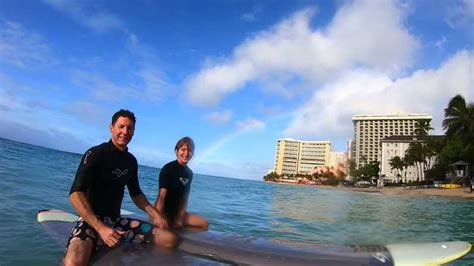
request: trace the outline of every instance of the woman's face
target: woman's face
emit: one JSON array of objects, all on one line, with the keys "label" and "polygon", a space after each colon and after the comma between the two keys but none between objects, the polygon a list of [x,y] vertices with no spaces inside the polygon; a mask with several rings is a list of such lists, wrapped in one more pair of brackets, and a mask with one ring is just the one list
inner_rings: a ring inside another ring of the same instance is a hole
[{"label": "woman's face", "polygon": [[193,151],[185,144],[186,145],[182,145],[176,152],[177,160],[180,164],[185,165],[190,161],[193,155]]}]

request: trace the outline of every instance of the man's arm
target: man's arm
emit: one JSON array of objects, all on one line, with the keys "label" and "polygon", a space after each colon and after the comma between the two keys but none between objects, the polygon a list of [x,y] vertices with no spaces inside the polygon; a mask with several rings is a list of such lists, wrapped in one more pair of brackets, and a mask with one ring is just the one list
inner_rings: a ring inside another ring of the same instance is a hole
[{"label": "man's arm", "polygon": [[142,193],[138,195],[131,198],[137,207],[138,207],[147,213],[153,220],[154,224],[161,228],[167,228],[167,222],[162,216],[158,210],[152,205],[150,203],[147,199],[145,195]]},{"label": "man's arm", "polygon": [[90,204],[84,192],[80,191],[76,191],[70,194],[70,200],[73,206],[76,210],[79,215],[92,227],[97,231],[102,239],[107,245],[111,247],[116,246],[120,242],[121,236],[123,232],[115,230],[107,226],[101,222],[94,213]]}]

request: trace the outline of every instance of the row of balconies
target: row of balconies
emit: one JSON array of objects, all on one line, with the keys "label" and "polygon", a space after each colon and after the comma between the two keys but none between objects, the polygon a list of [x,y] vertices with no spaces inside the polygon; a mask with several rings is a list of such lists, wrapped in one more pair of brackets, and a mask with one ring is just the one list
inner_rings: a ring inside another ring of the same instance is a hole
[{"label": "row of balconies", "polygon": [[398,120],[382,120],[384,121],[378,120],[362,120],[358,122],[362,124],[394,124],[409,125],[414,124],[418,121],[414,120],[402,120],[404,121]]},{"label": "row of balconies", "polygon": [[414,130],[396,131],[392,131],[384,130],[383,132],[373,131],[364,130],[363,132],[359,132],[359,134],[360,138],[369,137],[377,137],[379,138],[384,137],[387,135],[391,136],[394,135],[410,135],[412,134]]}]

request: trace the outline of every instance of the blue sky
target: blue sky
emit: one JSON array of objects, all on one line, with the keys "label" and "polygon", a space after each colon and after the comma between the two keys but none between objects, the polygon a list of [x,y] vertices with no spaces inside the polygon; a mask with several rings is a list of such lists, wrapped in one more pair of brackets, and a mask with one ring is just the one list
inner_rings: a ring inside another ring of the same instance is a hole
[{"label": "blue sky", "polygon": [[346,151],[346,141],[353,136],[352,116],[359,114],[389,114],[399,112],[427,113],[432,115],[435,133],[442,134],[443,109],[454,95],[461,94],[470,102],[474,101],[474,0],[360,1],[230,1],[73,1],[55,0],[33,1],[12,1],[0,0],[0,137],[82,154],[89,147],[110,139],[108,128],[111,115],[120,108],[131,109],[137,116],[136,134],[129,147],[141,164],[159,167],[174,158],[173,146],[184,135],[192,136],[196,143],[196,152],[191,166],[196,173],[259,180],[273,165],[276,139],[288,137],[304,140],[330,140],[334,151]]}]

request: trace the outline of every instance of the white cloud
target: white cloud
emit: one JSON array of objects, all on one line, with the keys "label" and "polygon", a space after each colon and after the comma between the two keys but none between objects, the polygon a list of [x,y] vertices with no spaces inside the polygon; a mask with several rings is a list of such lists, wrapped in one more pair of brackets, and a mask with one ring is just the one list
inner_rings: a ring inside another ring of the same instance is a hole
[{"label": "white cloud", "polygon": [[123,82],[126,84],[119,84],[115,81],[107,78],[99,74],[75,70],[72,74],[73,83],[87,91],[96,99],[108,102],[119,102],[128,99],[134,99],[146,102],[160,100],[163,96],[163,87],[165,83],[161,78],[160,72],[152,67],[147,68],[142,68],[135,74],[139,79],[138,81],[139,85],[134,86],[127,84],[129,81]]},{"label": "white cloud", "polygon": [[89,73],[81,71],[74,71],[73,74],[73,82],[78,86],[83,88],[88,91],[97,99],[106,101],[111,102],[117,102],[117,101],[129,98],[139,98],[139,93],[136,88],[130,86],[124,85],[118,85],[111,81],[97,74]]},{"label": "white cloud", "polygon": [[228,110],[224,110],[226,111],[218,112],[214,112],[206,116],[206,120],[213,122],[213,123],[222,124],[229,122],[232,116],[232,111]]},{"label": "white cloud", "polygon": [[341,72],[356,66],[365,66],[390,75],[398,74],[407,67],[411,66],[413,54],[419,46],[418,42],[408,31],[404,26],[404,9],[388,1],[362,1],[351,1],[341,7],[327,28],[315,30],[310,29],[310,21],[314,11],[310,9],[303,10],[283,21],[267,32],[262,32],[247,40],[235,49],[232,57],[220,62],[208,66],[189,77],[185,85],[188,99],[195,104],[204,105],[216,104],[224,97],[244,87],[247,82],[258,81],[265,83],[267,81],[280,82],[283,88],[294,78],[310,82],[325,82],[338,76]]},{"label": "white cloud", "polygon": [[0,72],[0,111],[5,111],[12,112],[7,116],[11,116],[13,114],[18,114],[35,113],[41,110],[47,110],[51,108],[50,104],[39,96],[38,89],[29,86],[21,83],[17,81],[8,75],[4,73]]},{"label": "white cloud", "polygon": [[169,84],[166,80],[165,76],[161,70],[156,67],[152,65],[145,65],[135,74],[140,77],[143,83],[144,93],[147,97],[142,99],[150,101],[156,101],[161,100],[164,96],[166,91],[169,86]]},{"label": "white cloud", "polygon": [[64,151],[75,152],[83,152],[90,144],[80,139],[75,135],[56,127],[49,127],[43,124],[41,127],[31,125],[31,123],[22,123],[9,121],[4,117],[0,117],[0,123],[3,125],[0,128],[0,137],[50,148]]},{"label": "white cloud", "polygon": [[71,114],[75,117],[82,122],[86,124],[95,125],[99,127],[103,127],[106,125],[110,124],[110,111],[109,111],[103,107],[88,101],[76,101],[65,106],[65,111]]},{"label": "white cloud", "polygon": [[247,13],[246,13],[241,16],[242,20],[249,22],[255,21],[256,19],[256,14],[251,12]]},{"label": "white cloud", "polygon": [[474,0],[464,0],[463,2],[464,6],[466,8],[466,12],[472,19],[474,16]]},{"label": "white cloud", "polygon": [[254,70],[252,66],[244,61],[240,63],[232,63],[232,65],[224,65],[212,67],[211,69],[204,69],[197,75],[188,80],[186,85],[187,89],[187,96],[190,101],[197,104],[206,105],[214,105],[220,101],[225,95],[235,91],[245,84],[246,81],[254,78]]},{"label": "white cloud", "polygon": [[144,89],[147,101],[158,101],[164,98],[172,86],[168,80],[165,74],[157,64],[160,60],[155,55],[155,53],[152,48],[140,42],[137,36],[132,33],[127,33],[128,40],[127,47],[128,51],[133,55],[133,63],[138,65],[135,75],[141,79],[141,84]]},{"label": "white cloud", "polygon": [[263,10],[262,7],[257,5],[258,6],[254,6],[251,11],[247,12],[243,14],[242,13],[241,19],[246,22],[252,22],[258,20],[258,18],[261,14]]},{"label": "white cloud", "polygon": [[76,0],[42,0],[47,4],[52,7],[70,16],[79,23],[93,30],[100,32],[104,32],[109,30],[120,29],[123,24],[121,20],[116,16],[94,5],[95,2],[91,2]]},{"label": "white cloud", "polygon": [[447,10],[447,14],[446,23],[453,28],[464,26],[470,27],[471,33],[472,35],[472,29],[474,21],[474,0],[464,0],[454,4],[454,5]]},{"label": "white cloud", "polygon": [[170,161],[174,159],[174,154],[169,152],[165,152],[161,149],[150,149],[150,145],[143,145],[137,144],[136,140],[132,140],[132,141],[129,145],[129,151],[133,153],[138,159],[140,165],[144,165],[157,167],[161,168],[165,164]]},{"label": "white cloud", "polygon": [[193,161],[191,161],[191,166],[194,172],[200,174],[206,174],[223,177],[228,177],[242,179],[255,180],[262,181],[264,176],[269,169],[273,168],[273,164],[272,166],[271,163],[257,162],[252,161],[238,162],[233,161],[229,163],[229,161],[224,161],[214,160],[211,162],[207,161],[199,164],[193,164]]},{"label": "white cloud", "polygon": [[436,46],[441,49],[444,47],[447,42],[447,40],[446,36],[442,36],[440,40],[439,38],[439,40],[435,42],[435,46]]},{"label": "white cloud", "polygon": [[11,111],[17,109],[21,107],[17,102],[15,98],[15,94],[10,90],[6,88],[5,89],[4,83],[3,83],[5,79],[0,74],[0,111]]},{"label": "white cloud", "polygon": [[359,114],[391,114],[399,112],[427,113],[433,115],[433,124],[437,134],[442,133],[441,126],[445,108],[451,98],[460,93],[468,100],[474,99],[474,56],[473,51],[461,51],[444,62],[438,69],[418,70],[409,76],[397,79],[391,79],[388,75],[370,70],[354,70],[347,73],[336,81],[327,84],[313,95],[312,99],[305,103],[300,109],[296,111],[294,119],[284,132],[289,136],[299,137],[304,136],[320,136],[333,139],[347,139],[352,138],[353,131],[352,116]]},{"label": "white cloud", "polygon": [[247,119],[240,121],[238,121],[236,122],[236,126],[238,130],[256,130],[263,129],[265,126],[266,125],[262,122],[256,119],[252,118],[248,118]]},{"label": "white cloud", "polygon": [[12,22],[0,22],[0,62],[23,68],[33,68],[47,66],[55,63],[56,60],[54,59],[50,48],[43,36],[37,33],[29,31],[19,24]]}]

